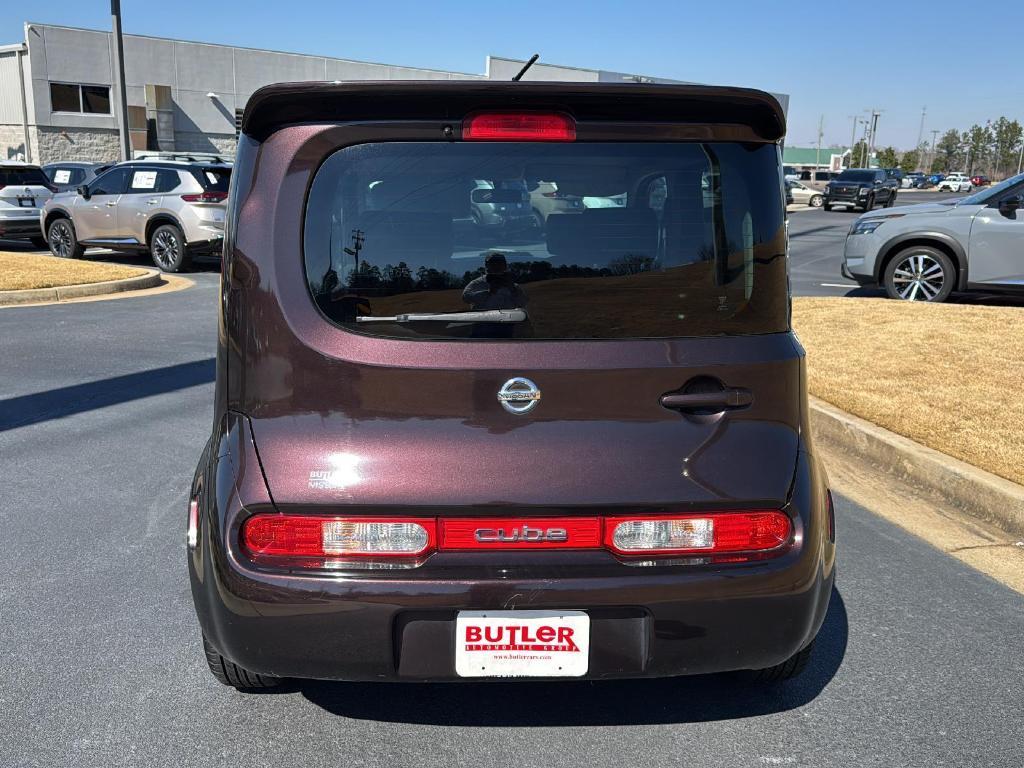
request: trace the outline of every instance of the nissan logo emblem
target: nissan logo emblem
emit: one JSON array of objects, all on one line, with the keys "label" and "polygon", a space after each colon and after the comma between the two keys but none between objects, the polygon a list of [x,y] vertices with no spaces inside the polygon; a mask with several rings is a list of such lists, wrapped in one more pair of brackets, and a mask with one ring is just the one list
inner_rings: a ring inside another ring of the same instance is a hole
[{"label": "nissan logo emblem", "polygon": [[514,377],[504,383],[497,393],[497,398],[504,409],[510,413],[520,415],[529,412],[537,405],[541,398],[541,392],[534,382],[524,377]]}]

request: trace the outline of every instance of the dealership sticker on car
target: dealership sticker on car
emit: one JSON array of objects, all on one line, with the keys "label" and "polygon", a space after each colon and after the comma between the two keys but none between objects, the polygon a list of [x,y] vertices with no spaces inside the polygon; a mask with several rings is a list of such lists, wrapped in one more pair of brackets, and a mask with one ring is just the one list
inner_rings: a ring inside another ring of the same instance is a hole
[{"label": "dealership sticker on car", "polygon": [[589,662],[590,616],[582,611],[515,610],[511,611],[459,611],[456,621],[455,661],[456,673],[462,677],[578,677],[587,673]]}]

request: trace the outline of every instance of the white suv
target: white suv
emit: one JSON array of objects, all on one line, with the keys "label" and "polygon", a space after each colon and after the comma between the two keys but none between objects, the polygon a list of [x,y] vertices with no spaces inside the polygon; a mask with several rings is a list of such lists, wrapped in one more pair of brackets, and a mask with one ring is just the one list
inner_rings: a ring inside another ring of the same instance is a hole
[{"label": "white suv", "polygon": [[43,248],[47,245],[39,222],[40,208],[49,200],[55,189],[39,166],[20,162],[4,161],[0,163],[0,237],[7,239],[28,239],[38,247]]},{"label": "white suv", "polygon": [[938,186],[939,191],[967,192],[972,190],[973,186],[969,177],[961,173],[953,173],[943,179]]},{"label": "white suv", "polygon": [[224,216],[231,168],[224,164],[134,161],[116,165],[89,184],[54,196],[47,202],[39,218],[53,254],[65,258],[79,258],[88,246],[108,247],[120,250],[148,250],[156,266],[169,273],[187,268],[193,255],[218,252],[222,244]]},{"label": "white suv", "polygon": [[853,224],[846,239],[842,274],[864,286],[882,285],[892,298],[916,301],[943,301],[954,291],[979,290],[991,293],[1024,293],[1024,173],[964,198],[883,210],[862,215]]}]

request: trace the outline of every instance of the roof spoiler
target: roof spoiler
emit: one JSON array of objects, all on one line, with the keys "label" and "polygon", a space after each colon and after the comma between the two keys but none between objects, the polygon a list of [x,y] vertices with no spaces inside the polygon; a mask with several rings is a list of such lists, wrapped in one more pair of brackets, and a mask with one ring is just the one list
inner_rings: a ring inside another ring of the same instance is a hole
[{"label": "roof spoiler", "polygon": [[370,120],[460,120],[471,111],[491,109],[555,109],[570,112],[578,121],[639,121],[678,124],[725,124],[745,127],[754,141],[777,142],[785,135],[785,115],[779,102],[767,92],[741,88],[670,84],[464,81],[373,81],[281,83],[257,89],[246,105],[240,131],[261,142],[283,126],[307,123]]}]

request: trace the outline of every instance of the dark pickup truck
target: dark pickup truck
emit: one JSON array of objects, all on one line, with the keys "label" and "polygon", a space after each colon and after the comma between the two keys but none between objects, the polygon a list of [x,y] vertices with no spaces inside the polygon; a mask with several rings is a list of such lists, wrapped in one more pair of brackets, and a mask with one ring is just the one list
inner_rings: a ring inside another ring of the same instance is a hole
[{"label": "dark pickup truck", "polygon": [[899,182],[889,177],[884,169],[848,169],[843,171],[826,185],[824,192],[823,210],[829,211],[834,205],[841,205],[853,208],[859,208],[863,211],[870,211],[878,204],[890,207],[895,203]]}]

